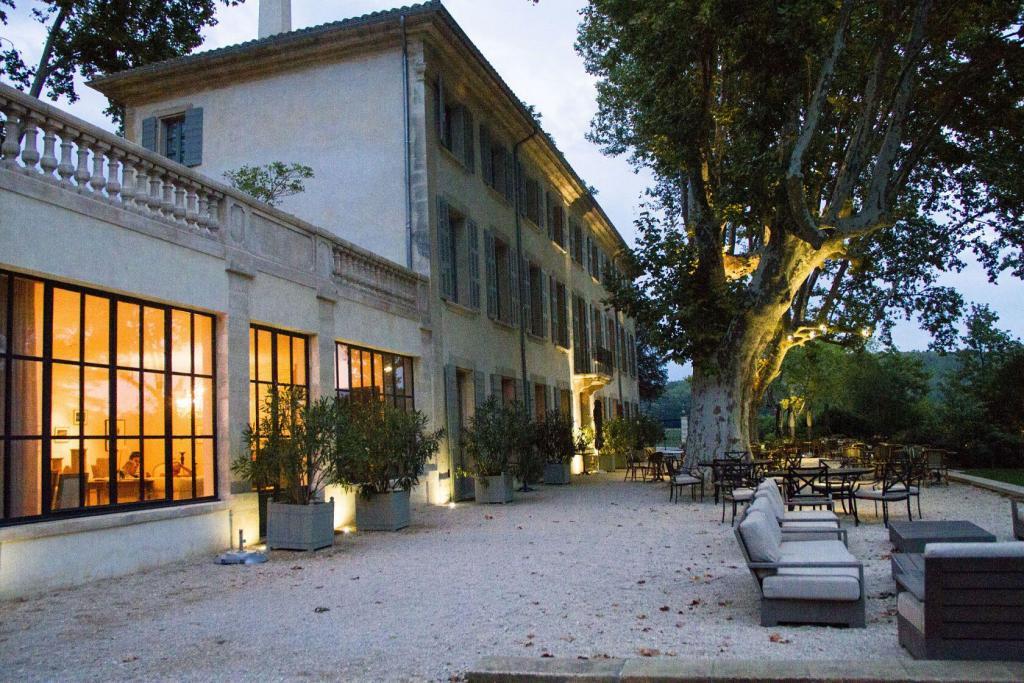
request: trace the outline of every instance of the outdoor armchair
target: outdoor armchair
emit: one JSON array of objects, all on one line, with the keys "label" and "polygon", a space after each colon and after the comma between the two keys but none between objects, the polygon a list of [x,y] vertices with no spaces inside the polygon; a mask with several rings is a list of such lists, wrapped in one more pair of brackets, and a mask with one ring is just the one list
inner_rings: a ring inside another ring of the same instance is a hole
[{"label": "outdoor armchair", "polygon": [[853,627],[865,627],[865,589],[863,563],[856,559],[840,540],[784,541],[781,527],[760,510],[748,509],[734,532],[746,562],[761,595],[761,625],[773,626],[783,623],[841,624]]},{"label": "outdoor armchair", "polygon": [[911,489],[909,482],[909,466],[904,462],[885,463],[881,468],[879,481],[867,487],[861,482],[854,490],[851,499],[856,526],[859,524],[858,500],[869,500],[874,502],[877,510],[878,503],[882,504],[884,526],[888,527],[889,515],[889,504],[905,501],[909,520],[913,520],[910,501]]},{"label": "outdoor armchair", "polygon": [[682,489],[689,487],[692,499],[696,501],[696,492],[698,485],[700,488],[700,499],[704,501],[704,472],[698,467],[688,469],[682,468],[676,458],[666,458],[665,463],[669,479],[670,489],[670,502],[678,502]]}]

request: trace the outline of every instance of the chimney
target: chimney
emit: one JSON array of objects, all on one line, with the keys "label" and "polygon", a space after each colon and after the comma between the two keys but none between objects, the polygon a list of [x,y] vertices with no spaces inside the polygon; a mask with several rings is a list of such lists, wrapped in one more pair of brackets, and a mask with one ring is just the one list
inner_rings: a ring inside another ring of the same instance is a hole
[{"label": "chimney", "polygon": [[261,39],[291,31],[291,0],[259,0],[258,37]]}]

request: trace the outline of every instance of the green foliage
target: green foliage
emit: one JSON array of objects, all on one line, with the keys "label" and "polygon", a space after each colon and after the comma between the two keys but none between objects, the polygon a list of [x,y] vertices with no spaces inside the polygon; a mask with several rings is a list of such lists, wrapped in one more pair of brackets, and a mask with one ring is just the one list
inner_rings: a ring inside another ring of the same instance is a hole
[{"label": "green foliage", "polygon": [[963,464],[977,466],[1024,466],[1024,392],[1024,345],[997,327],[998,317],[985,306],[975,306],[970,312],[966,331],[962,338],[962,348],[957,354],[960,366],[945,378],[941,385],[942,405],[939,413],[942,434],[947,445],[960,452]]},{"label": "green foliage", "polygon": [[650,447],[654,447],[661,443],[665,437],[665,429],[660,421],[653,417],[642,413],[639,417],[629,419],[634,423],[635,437],[635,446],[640,449]]},{"label": "green foliage", "polygon": [[646,408],[646,412],[656,418],[664,424],[671,424],[678,425],[681,414],[689,412],[691,404],[691,384],[689,378],[688,379],[667,382],[664,394]]},{"label": "green foliage", "polygon": [[304,391],[297,388],[286,388],[269,394],[264,405],[260,407],[257,424],[248,426],[243,435],[245,448],[230,464],[234,473],[260,490],[271,489],[274,501],[287,504],[306,505],[312,503],[324,485],[338,481],[335,431],[337,419],[335,398],[323,398],[307,405]]},{"label": "green foliage", "polygon": [[637,448],[637,430],[635,421],[622,417],[617,417],[606,421],[603,425],[604,442],[602,452],[610,454],[618,458],[624,458]]},{"label": "green foliage", "polygon": [[[47,28],[47,37],[38,61],[34,66],[26,63],[24,54],[14,45],[4,51],[0,45],[0,71],[16,86],[38,97],[44,92],[53,100],[65,97],[72,103],[78,100],[74,82],[76,76],[89,79],[188,54],[202,43],[202,30],[218,23],[215,14],[217,0],[43,0],[33,3],[22,0],[0,0],[0,23],[6,24],[8,19],[2,8],[35,5],[29,10],[34,18]],[[106,111],[119,121],[122,111],[113,103]],[[240,4],[245,0],[221,0],[221,4],[230,6]]]},{"label": "green foliage", "polygon": [[534,427],[536,450],[546,462],[551,463],[565,464],[570,463],[576,451],[573,434],[573,421],[558,410],[549,410],[537,420]]},{"label": "green foliage", "polygon": [[386,402],[349,400],[337,402],[336,411],[336,470],[341,481],[348,485],[357,487],[363,496],[410,489],[417,484],[425,464],[438,450],[445,430],[427,431],[427,417],[419,411],[406,411]]},{"label": "green foliage", "polygon": [[695,373],[750,387],[750,402],[758,404],[789,350],[807,341],[824,324],[827,339],[852,348],[863,346],[867,330],[888,341],[894,319],[916,314],[940,346],[951,346],[964,305],[960,294],[940,283],[939,273],[961,271],[969,254],[978,258],[993,278],[1003,270],[1024,277],[1024,35],[1024,6],[1017,0],[883,0],[876,2],[785,0],[591,0],[582,12],[577,48],[598,86],[598,109],[590,136],[610,154],[624,154],[658,179],[648,208],[637,221],[639,235],[630,270],[636,282],[615,288],[613,302],[634,317],[671,361],[693,361]]},{"label": "green foliage", "polygon": [[224,177],[235,188],[271,206],[277,206],[283,198],[305,192],[304,181],[315,177],[311,167],[296,163],[288,165],[278,160],[262,166],[243,165],[240,169],[225,172]]},{"label": "green foliage", "polygon": [[532,467],[533,435],[533,425],[523,405],[517,402],[506,406],[493,396],[477,407],[476,412],[462,432],[462,444],[470,458],[469,472],[472,476],[481,477],[499,476],[504,473],[520,473],[521,463]]},{"label": "green foliage", "polygon": [[639,397],[641,401],[648,403],[658,400],[665,392],[668,378],[664,357],[651,342],[644,327],[637,328],[636,342]]}]

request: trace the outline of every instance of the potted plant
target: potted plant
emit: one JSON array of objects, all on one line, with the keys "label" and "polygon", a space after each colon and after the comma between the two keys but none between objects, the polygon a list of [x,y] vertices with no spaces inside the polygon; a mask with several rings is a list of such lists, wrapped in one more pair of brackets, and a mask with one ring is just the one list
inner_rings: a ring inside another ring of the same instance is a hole
[{"label": "potted plant", "polygon": [[245,450],[231,464],[232,471],[259,491],[270,491],[271,498],[267,505],[267,546],[272,549],[315,550],[332,545],[334,538],[334,501],[323,502],[320,497],[324,485],[336,479],[333,432],[335,425],[335,398],[325,398],[308,405],[301,389],[287,388],[269,393],[264,405],[260,407],[256,424],[248,426],[244,433]]},{"label": "potted plant", "polygon": [[572,460],[575,454],[576,445],[574,441],[572,421],[558,410],[546,412],[537,423],[535,429],[535,440],[538,452],[542,454],[545,462],[543,478],[544,484],[555,485],[570,484]]},{"label": "potted plant", "polygon": [[595,437],[593,428],[588,425],[577,429],[574,438],[574,447],[576,454],[580,457],[583,474],[590,474],[587,470],[588,463],[588,459],[591,455]]},{"label": "potted plant", "polygon": [[629,454],[636,449],[636,424],[631,420],[624,417],[616,417],[605,422],[603,426],[604,443],[600,453],[603,468],[612,472],[620,462],[625,467]]},{"label": "potted plant", "polygon": [[508,421],[506,429],[509,437],[508,446],[512,454],[511,463],[513,475],[521,482],[520,492],[529,492],[534,490],[529,485],[542,480],[546,458],[537,446],[536,435],[537,423],[532,420],[525,406],[517,401],[505,406]]},{"label": "potted plant", "polygon": [[474,477],[475,500],[479,503],[507,503],[513,500],[512,467],[520,439],[513,431],[518,421],[511,410],[502,405],[494,396],[479,406],[462,434],[462,444],[469,458],[468,475]]},{"label": "potted plant", "polygon": [[438,450],[444,430],[427,432],[427,417],[419,411],[406,411],[388,403],[374,402],[342,401],[337,408],[336,450],[338,474],[343,483],[357,488],[356,509],[356,528],[361,531],[395,531],[410,525],[410,489],[418,483],[426,463]]}]

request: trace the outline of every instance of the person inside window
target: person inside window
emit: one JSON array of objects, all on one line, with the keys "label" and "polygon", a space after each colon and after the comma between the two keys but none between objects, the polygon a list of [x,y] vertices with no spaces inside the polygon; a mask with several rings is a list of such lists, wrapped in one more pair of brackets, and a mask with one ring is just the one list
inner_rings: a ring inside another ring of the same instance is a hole
[{"label": "person inside window", "polygon": [[141,473],[141,455],[139,451],[134,451],[129,456],[128,460],[119,472],[121,478],[139,478]]}]

